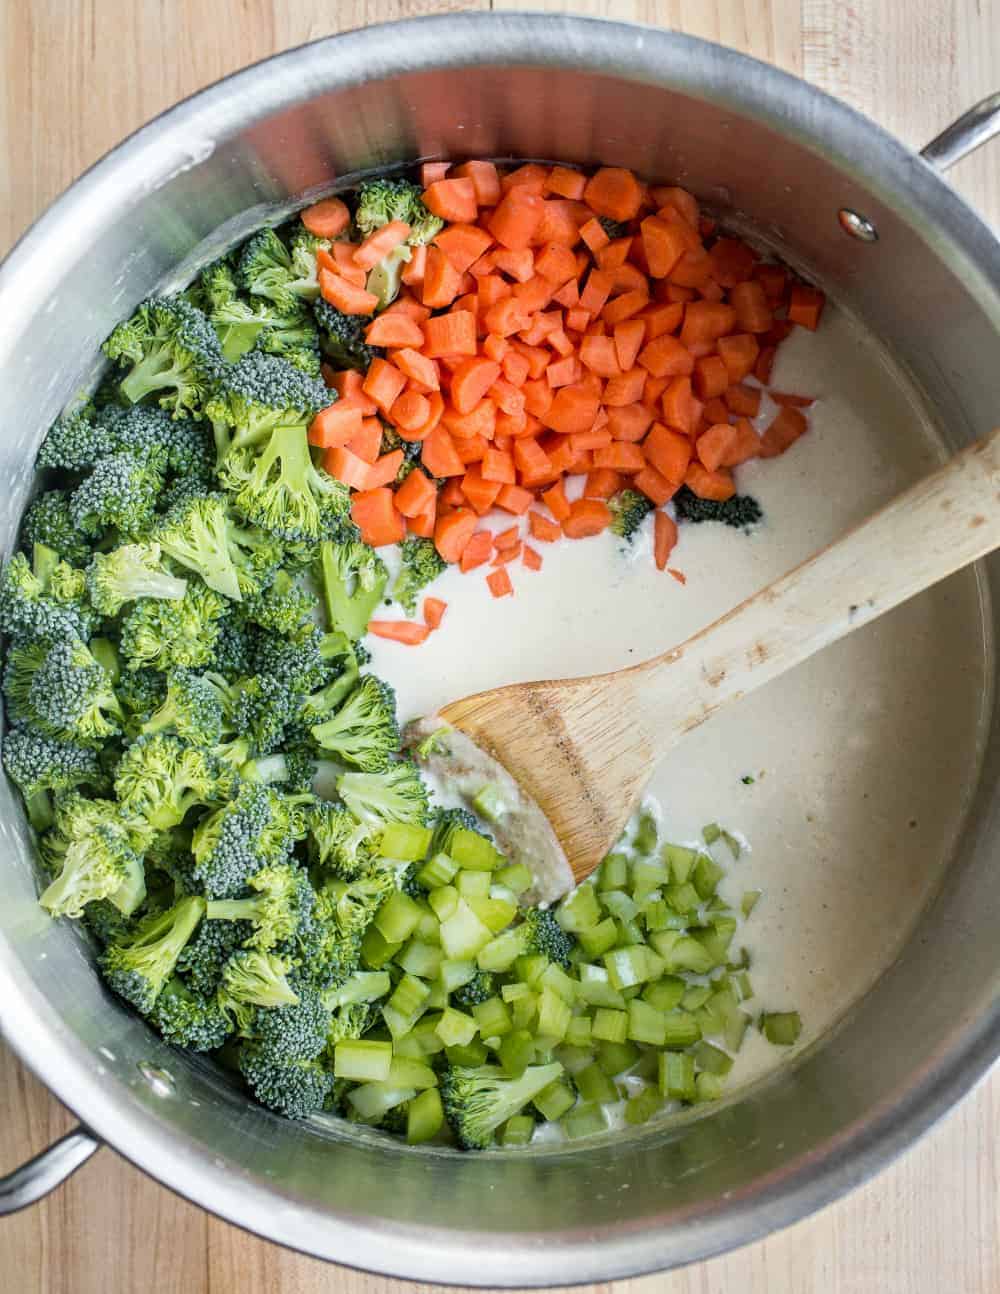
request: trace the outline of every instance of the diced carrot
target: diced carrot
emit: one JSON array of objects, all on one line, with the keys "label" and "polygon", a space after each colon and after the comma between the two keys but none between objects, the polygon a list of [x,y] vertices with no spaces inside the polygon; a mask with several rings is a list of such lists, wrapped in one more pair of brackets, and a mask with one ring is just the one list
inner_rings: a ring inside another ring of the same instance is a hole
[{"label": "diced carrot", "polygon": [[433,245],[428,248],[421,294],[423,304],[433,309],[448,307],[460,293],[462,285],[461,276],[444,253],[439,247]]},{"label": "diced carrot", "polygon": [[760,438],[750,421],[744,417],[738,417],[733,428],[735,434],[733,444],[723,459],[721,465],[725,467],[734,467],[757,456],[760,450]]},{"label": "diced carrot", "polygon": [[701,415],[702,422],[708,425],[716,423],[725,423],[730,421],[730,410],[724,399],[717,397],[712,397],[704,402]]},{"label": "diced carrot", "polygon": [[665,333],[646,343],[637,358],[637,362],[655,377],[674,377],[691,375],[694,368],[694,357],[683,343],[669,333]]},{"label": "diced carrot", "polygon": [[423,538],[432,539],[436,520],[436,511],[437,499],[435,495],[435,500],[427,511],[407,520],[407,528],[409,532]]},{"label": "diced carrot", "polygon": [[498,545],[498,550],[491,563],[492,566],[497,567],[514,560],[521,554],[522,544],[518,539],[514,544],[501,550]]},{"label": "diced carrot", "polygon": [[763,346],[777,346],[794,332],[795,324],[788,319],[775,319],[769,331],[758,339]]},{"label": "diced carrot", "polygon": [[534,571],[541,571],[543,564],[543,558],[537,551],[525,543],[522,548],[522,561],[524,566],[528,569]]},{"label": "diced carrot", "polygon": [[787,392],[768,390],[768,396],[778,405],[804,409],[810,407],[815,401],[815,397],[809,397]]},{"label": "diced carrot", "polygon": [[353,262],[365,271],[370,270],[398,246],[406,241],[410,233],[410,227],[405,221],[393,220],[380,227],[367,236],[353,254]]},{"label": "diced carrot", "polygon": [[434,485],[419,467],[414,467],[396,491],[395,498],[396,507],[404,517],[411,518],[426,512],[436,495],[436,489]]},{"label": "diced carrot", "polygon": [[579,286],[576,278],[570,278],[558,291],[553,294],[553,301],[568,310],[578,305],[579,299]]},{"label": "diced carrot", "polygon": [[583,204],[560,198],[545,198],[541,218],[531,240],[533,246],[540,247],[554,243],[573,249],[580,241],[580,226],[588,213]]},{"label": "diced carrot", "polygon": [[600,402],[599,397],[592,395],[576,386],[566,386],[560,388],[555,394],[551,405],[544,415],[539,415],[544,425],[562,434],[580,433],[589,429],[594,422]]},{"label": "diced carrot", "polygon": [[347,405],[340,400],[318,412],[313,418],[309,426],[308,439],[310,444],[322,448],[328,448],[346,445],[349,440],[361,430],[363,415],[360,405]]},{"label": "diced carrot", "polygon": [[433,214],[450,223],[473,223],[477,216],[477,206],[476,189],[470,177],[444,178],[435,181],[426,187],[422,195],[424,203]]},{"label": "diced carrot", "polygon": [[[548,332],[547,341],[551,348],[565,359],[575,359],[573,344],[562,328],[557,328]],[[550,380],[550,385],[554,384]]]},{"label": "diced carrot", "polygon": [[463,488],[463,481],[453,476],[442,487],[438,496],[438,502],[442,510],[446,508],[452,509],[465,507],[467,503]]},{"label": "diced carrot", "polygon": [[603,398],[604,406],[608,409],[624,407],[637,403],[642,399],[647,378],[645,369],[634,367],[616,377],[609,379],[605,387]]},{"label": "diced carrot", "polygon": [[762,391],[757,387],[753,387],[740,383],[729,386],[724,395],[725,404],[730,411],[735,414],[750,417],[755,417],[759,414]]},{"label": "diced carrot", "polygon": [[493,211],[487,226],[494,238],[505,247],[515,250],[529,247],[541,221],[544,209],[544,199],[524,187],[511,187]]},{"label": "diced carrot", "polygon": [[536,380],[527,380],[521,388],[525,401],[525,411],[536,417],[542,417],[550,407],[553,399],[553,389],[546,377]]},{"label": "diced carrot", "polygon": [[380,455],[374,464],[369,465],[365,480],[362,488],[368,490],[391,484],[395,480],[402,465],[404,456],[402,449],[397,449],[388,453]]},{"label": "diced carrot", "polygon": [[703,291],[712,278],[712,264],[708,254],[702,247],[685,250],[675,263],[668,276],[670,286]]},{"label": "diced carrot", "polygon": [[499,493],[502,483],[484,478],[481,463],[477,462],[470,465],[462,480],[462,491],[470,507],[480,516],[484,516],[493,506]]},{"label": "diced carrot", "polygon": [[687,437],[656,422],[650,430],[643,443],[643,450],[646,459],[667,481],[679,485],[684,479],[691,457],[692,450],[690,441]]},{"label": "diced carrot", "polygon": [[[505,379],[515,387],[520,388],[524,385],[529,376],[530,366],[526,358],[517,352],[511,350],[500,360]],[[522,394],[522,408],[524,403]]]},{"label": "diced carrot", "polygon": [[326,239],[335,239],[349,226],[351,217],[346,204],[339,198],[330,196],[300,211],[300,219],[307,230],[316,237]]},{"label": "diced carrot", "polygon": [[769,383],[777,351],[775,346],[766,346],[760,350],[759,354],[754,363],[753,372],[756,379],[764,385]]},{"label": "diced carrot", "polygon": [[363,383],[363,390],[375,403],[382,412],[387,414],[405,386],[407,379],[392,363],[376,356],[371,363]]},{"label": "diced carrot", "polygon": [[427,161],[422,163],[420,169],[420,183],[423,188],[427,188],[431,184],[444,178],[451,168],[451,162],[439,160],[437,161]]},{"label": "diced carrot", "polygon": [[711,472],[698,462],[691,462],[683,482],[699,497],[723,502],[735,494],[735,485],[729,470],[722,468]]},{"label": "diced carrot", "polygon": [[611,378],[620,376],[622,371],[619,362],[614,338],[606,336],[585,336],[580,345],[580,360],[584,366],[601,377]]},{"label": "diced carrot", "polygon": [[549,280],[540,275],[535,275],[525,283],[514,283],[513,294],[523,312],[530,315],[543,310],[547,307],[552,297],[553,285]]},{"label": "diced carrot", "polygon": [[585,482],[583,493],[584,498],[608,499],[621,490],[624,484],[623,477],[616,471],[610,468],[597,466],[588,473]]},{"label": "diced carrot", "polygon": [[475,355],[477,347],[476,318],[471,312],[461,311],[430,317],[424,325],[425,341],[423,352],[427,358]]},{"label": "diced carrot", "polygon": [[319,271],[320,292],[324,300],[346,315],[371,315],[378,304],[378,298],[360,286],[351,283],[341,274],[335,274],[325,269]]},{"label": "diced carrot", "polygon": [[[496,406],[498,410],[518,420],[524,414],[525,406],[524,396],[519,387],[515,386],[502,377],[497,377],[493,382],[489,390],[489,397]],[[523,357],[517,356],[514,358],[523,359]]]},{"label": "diced carrot", "polygon": [[772,325],[773,319],[772,311],[762,284],[755,279],[737,284],[730,289],[729,300],[736,313],[735,326],[740,332],[758,334],[767,332]]},{"label": "diced carrot", "polygon": [[732,332],[735,321],[735,311],[730,305],[703,300],[689,303],[686,309],[679,340],[695,354],[700,355],[709,353],[718,338]]},{"label": "diced carrot", "polygon": [[323,459],[323,468],[330,476],[355,490],[367,489],[367,476],[371,465],[346,447],[338,447],[326,449]]},{"label": "diced carrot", "polygon": [[422,326],[431,315],[431,309],[425,306],[407,291],[401,291],[394,301],[382,311],[382,316],[401,314],[411,319]]},{"label": "diced carrot", "polygon": [[494,535],[494,544],[497,549],[508,549],[516,546],[520,539],[520,529],[519,525],[513,525],[505,530]]},{"label": "diced carrot", "polygon": [[647,467],[632,477],[632,487],[644,493],[656,506],[663,506],[677,491],[680,484],[670,482],[659,472],[651,466]]},{"label": "diced carrot", "polygon": [[626,442],[615,442],[603,448],[594,448],[593,461],[595,469],[605,468],[628,475],[642,470],[646,465],[646,459],[642,449],[637,444]]},{"label": "diced carrot", "polygon": [[710,355],[698,358],[695,362],[692,385],[699,398],[704,401],[715,397],[722,396],[729,386],[729,377],[727,367],[719,355]]},{"label": "diced carrot", "polygon": [[561,537],[561,530],[560,526],[551,521],[539,512],[532,510],[528,513],[528,523],[531,536],[538,542],[553,542]]},{"label": "diced carrot", "polygon": [[[342,241],[338,241],[333,243],[328,254],[323,258],[322,263],[317,255],[317,266],[342,277],[355,286],[364,288],[366,279],[365,271],[353,261],[353,256],[359,245]],[[333,268],[329,265],[327,257],[334,262]]]},{"label": "diced carrot", "polygon": [[457,223],[447,226],[436,235],[433,242],[446,256],[454,269],[461,275],[467,270],[492,246],[493,240],[489,233],[473,224]]},{"label": "diced carrot", "polygon": [[378,457],[381,447],[383,432],[382,423],[376,418],[367,418],[362,421],[360,430],[347,442],[345,448],[368,464],[374,464]]},{"label": "diced carrot", "polygon": [[503,337],[507,337],[525,328],[530,321],[521,304],[512,294],[511,295],[497,301],[485,313],[483,321],[487,331]]},{"label": "diced carrot", "polygon": [[402,393],[393,404],[388,415],[389,421],[398,428],[411,433],[421,428],[427,421],[430,415],[430,404],[426,396],[416,391],[408,390]]},{"label": "diced carrot", "polygon": [[548,175],[548,168],[536,163],[524,163],[514,169],[501,176],[501,189],[504,194],[513,188],[523,188],[534,194],[542,195]]},{"label": "diced carrot", "polygon": [[699,209],[697,200],[685,189],[675,186],[654,186],[650,191],[650,199],[658,209],[669,207],[673,209],[695,229],[699,228]]},{"label": "diced carrot", "polygon": [[496,407],[488,398],[483,398],[466,413],[460,413],[452,407],[446,406],[442,420],[447,430],[458,439],[475,436],[484,436],[488,439],[492,439],[495,433],[496,415]]},{"label": "diced carrot", "polygon": [[817,328],[825,302],[825,295],[822,291],[803,284],[794,284],[791,290],[788,312],[788,321],[813,331]]},{"label": "diced carrot", "polygon": [[663,394],[661,404],[664,420],[668,426],[689,435],[694,433],[702,412],[702,406],[692,393],[690,378],[678,377],[670,382]]},{"label": "diced carrot", "polygon": [[580,294],[579,306],[589,311],[591,315],[596,316],[602,311],[610,295],[613,282],[608,272],[593,268],[588,276],[587,281]]},{"label": "diced carrot", "polygon": [[476,527],[477,523],[476,513],[468,509],[458,509],[447,516],[438,518],[435,527],[434,541],[436,549],[443,560],[449,563],[458,563]]},{"label": "diced carrot", "polygon": [[640,227],[643,247],[650,277],[660,280],[669,275],[685,251],[691,250],[690,230],[682,222],[669,222],[656,216],[649,216],[642,221]]},{"label": "diced carrot", "polygon": [[680,326],[684,315],[684,305],[676,302],[662,302],[645,307],[638,316],[645,325],[645,340],[649,342],[662,335],[676,332]]},{"label": "diced carrot", "polygon": [[499,450],[491,446],[487,450],[483,460],[482,471],[484,480],[496,482],[503,484],[516,484],[516,472],[513,456],[508,452]]},{"label": "diced carrot", "polygon": [[419,348],[424,345],[424,334],[422,328],[415,321],[400,313],[388,314],[382,313],[365,330],[365,341],[372,346],[400,348],[404,347]]},{"label": "diced carrot", "polygon": [[753,250],[741,240],[729,237],[719,237],[710,250],[709,255],[712,262],[712,276],[723,288],[730,288],[750,278],[757,258]]},{"label": "diced carrot", "polygon": [[338,403],[342,406],[356,405],[361,408],[363,416],[367,417],[375,414],[376,406],[363,391],[364,375],[356,370],[349,369],[336,372],[332,374],[332,380],[327,384],[337,391],[340,398]]},{"label": "diced carrot", "polygon": [[[426,394],[440,389],[440,379],[438,367],[434,360],[429,359],[414,348],[405,347],[394,352],[392,362],[408,379],[414,388]],[[388,317],[383,314],[380,319]]]},{"label": "diced carrot", "polygon": [[496,501],[498,507],[515,515],[523,515],[534,500],[533,494],[528,490],[514,484],[506,483],[502,487]]},{"label": "diced carrot", "polygon": [[755,337],[747,332],[718,338],[716,345],[718,353],[726,367],[730,384],[740,383],[752,372],[759,353],[759,345]]},{"label": "diced carrot", "polygon": [[677,543],[678,533],[676,522],[665,512],[657,510],[654,520],[654,559],[657,569],[662,571],[666,568],[670,554]]},{"label": "diced carrot", "polygon": [[572,434],[570,438],[570,445],[574,458],[587,451],[609,446],[612,442],[611,432],[605,427]]},{"label": "diced carrot", "polygon": [[586,176],[581,172],[560,166],[553,166],[549,172],[544,182],[544,192],[553,193],[565,198],[580,201],[583,196],[587,183]]},{"label": "diced carrot", "polygon": [[493,549],[493,538],[489,530],[478,530],[471,536],[462,553],[459,563],[462,572],[466,573],[484,564],[490,559]]},{"label": "diced carrot", "polygon": [[566,498],[562,482],[558,482],[542,493],[542,498],[557,521],[562,522],[569,516],[569,504]]},{"label": "diced carrot", "polygon": [[701,462],[708,471],[714,472],[722,465],[736,443],[737,435],[735,428],[727,422],[715,424],[699,436],[697,442],[697,453]]},{"label": "diced carrot", "polygon": [[591,317],[589,312],[579,307],[576,307],[566,310],[565,321],[566,327],[569,331],[581,333],[584,332],[590,323]]},{"label": "diced carrot", "polygon": [[[611,240],[607,245],[597,250],[594,254],[594,259],[599,269],[614,273],[626,264],[633,242],[632,235]],[[630,265],[628,269],[634,269]]]},{"label": "diced carrot", "polygon": [[353,495],[351,502],[351,517],[361,533],[362,540],[374,548],[400,542],[405,534],[405,526],[402,514],[395,508],[393,491],[385,486],[362,491]]},{"label": "diced carrot", "polygon": [[505,565],[491,572],[487,577],[487,583],[494,598],[500,598],[513,595],[513,586]]},{"label": "diced carrot", "polygon": [[447,606],[446,602],[436,597],[429,596],[424,598],[422,610],[425,623],[430,630],[436,630],[442,622]]},{"label": "diced carrot", "polygon": [[421,451],[421,461],[428,474],[433,477],[441,478],[464,475],[465,465],[456,452],[450,435],[443,427],[437,426],[423,439]]},{"label": "diced carrot", "polygon": [[[562,359],[550,363],[546,371],[546,379],[550,388],[554,390],[578,382],[582,374],[582,367],[577,356],[571,354]],[[541,413],[537,416],[545,417]]]},{"label": "diced carrot", "polygon": [[368,631],[377,637],[396,642],[408,646],[415,646],[424,643],[431,632],[430,626],[412,621],[402,620],[371,620],[368,624]]},{"label": "diced carrot", "polygon": [[607,302],[602,311],[602,317],[608,326],[613,328],[625,320],[630,319],[644,309],[649,302],[648,292],[644,289],[635,289],[621,293]]},{"label": "diced carrot", "polygon": [[431,391],[427,396],[429,408],[429,412],[427,420],[423,425],[410,431],[402,427],[397,427],[398,433],[403,440],[412,443],[423,441],[439,424],[445,407],[443,399],[439,391]]},{"label": "diced carrot", "polygon": [[401,273],[401,280],[403,284],[413,287],[419,287],[423,282],[426,270],[427,245],[421,244],[411,248],[410,259],[403,265]]},{"label": "diced carrot", "polygon": [[493,254],[493,260],[497,269],[514,279],[519,283],[524,283],[530,280],[535,274],[534,254],[529,246],[514,250],[502,247],[496,249]]},{"label": "diced carrot", "polygon": [[478,207],[493,207],[500,200],[501,194],[500,178],[496,167],[492,162],[480,160],[471,160],[454,168],[452,175],[457,178],[467,178],[472,181]]},{"label": "diced carrot", "polygon": [[808,421],[800,409],[787,405],[780,408],[778,413],[766,429],[760,441],[759,457],[766,458],[778,456],[790,447],[808,429]]},{"label": "diced carrot", "polygon": [[538,251],[534,258],[534,271],[557,286],[565,283],[575,276],[576,267],[575,258],[571,250],[564,245],[550,242]]},{"label": "diced carrot", "polygon": [[629,221],[638,214],[643,198],[643,189],[632,172],[623,168],[605,167],[599,169],[587,182],[584,193],[584,202],[599,215],[607,216],[616,221]]},{"label": "diced carrot", "polygon": [[462,462],[467,467],[481,462],[490,443],[484,436],[476,434],[468,437],[453,437],[453,442],[455,450]]},{"label": "diced carrot", "polygon": [[452,403],[457,411],[462,414],[470,413],[485,396],[500,374],[500,365],[488,359],[480,357],[464,359],[452,375],[450,394]]},{"label": "diced carrot", "polygon": [[596,253],[610,244],[610,238],[597,217],[593,217],[580,227],[580,235],[583,241],[591,252]]},{"label": "diced carrot", "polygon": [[569,514],[562,523],[563,533],[569,538],[583,538],[602,533],[611,523],[611,514],[606,502],[597,499],[579,498],[569,505]]},{"label": "diced carrot", "polygon": [[637,402],[622,406],[613,406],[608,408],[608,429],[615,440],[629,443],[640,442],[654,420],[653,412],[643,404]]}]

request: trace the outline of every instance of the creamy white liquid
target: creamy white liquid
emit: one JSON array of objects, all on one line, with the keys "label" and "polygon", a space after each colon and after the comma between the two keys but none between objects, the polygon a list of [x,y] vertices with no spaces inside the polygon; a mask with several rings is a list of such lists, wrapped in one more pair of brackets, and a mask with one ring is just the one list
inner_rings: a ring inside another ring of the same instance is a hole
[{"label": "creamy white liquid", "polygon": [[[977,771],[980,717],[987,688],[986,648],[975,575],[964,572],[846,639],[693,732],[657,769],[647,790],[660,803],[665,834],[676,841],[698,838],[703,824],[715,820],[750,840],[753,849],[732,867],[723,892],[738,904],[741,891],[758,887],[765,893],[741,934],[752,955],[753,1009],[799,1009],[804,1025],[800,1048],[830,1028],[890,964],[941,878]],[[417,650],[371,639],[372,669],[397,687],[400,720],[428,713],[465,694],[505,683],[615,669],[651,656],[682,640],[830,541],[934,466],[944,454],[918,401],[875,342],[830,306],[816,335],[797,330],[779,352],[774,387],[816,396],[809,433],[783,457],[738,468],[738,487],[759,499],[766,520],[751,536],[717,525],[684,526],[670,562],[688,575],[686,587],[654,569],[649,528],[628,556],[613,536],[538,547],[545,559],[541,574],[511,566],[515,597],[492,600],[482,570],[466,576],[450,569],[432,589],[449,604],[442,628]],[[788,1054],[761,1041],[753,1031],[729,1082],[754,1079]],[[513,519],[500,515],[494,528],[506,528]]]}]

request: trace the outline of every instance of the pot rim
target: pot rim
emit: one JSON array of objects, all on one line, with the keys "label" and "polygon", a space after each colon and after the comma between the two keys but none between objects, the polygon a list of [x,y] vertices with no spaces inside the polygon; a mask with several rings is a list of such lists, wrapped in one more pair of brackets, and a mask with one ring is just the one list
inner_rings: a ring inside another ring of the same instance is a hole
[{"label": "pot rim", "polygon": [[[0,267],[0,290],[26,305],[19,318],[31,318],[55,287],[57,266],[43,272],[53,240],[85,241],[106,210],[127,211],[128,194],[146,194],[203,159],[197,141],[210,150],[229,133],[320,92],[396,75],[475,65],[519,64],[579,70],[661,85],[702,98],[788,135],[856,176],[918,229],[978,298],[996,305],[1000,276],[1000,244],[986,225],[929,164],[865,116],[799,79],[731,49],[662,29],[597,19],[535,13],[495,12],[442,15],[377,25],[305,44],[242,69],[170,108],[126,138],[74,182],[21,237]],[[1000,1051],[1000,1003],[957,1028],[947,1046],[888,1103],[785,1166],[748,1197],[726,1200],[667,1229],[653,1221],[641,1232],[614,1228],[584,1236],[571,1230],[539,1241],[509,1234],[435,1230],[386,1224],[382,1219],[329,1214],[263,1182],[234,1174],[197,1141],[174,1132],[138,1103],[124,1104],[93,1068],[91,1054],[62,1023],[47,1017],[47,1001],[21,971],[10,944],[0,935],[0,993],[5,1040],[56,1096],[119,1153],[168,1188],[236,1225],[303,1253],[344,1264],[346,1254],[364,1254],[365,1268],[383,1275],[444,1283],[518,1287],[603,1281],[665,1269],[723,1252],[791,1224],[859,1184],[895,1158],[981,1079]],[[0,318],[0,358],[16,339],[18,323]]]}]

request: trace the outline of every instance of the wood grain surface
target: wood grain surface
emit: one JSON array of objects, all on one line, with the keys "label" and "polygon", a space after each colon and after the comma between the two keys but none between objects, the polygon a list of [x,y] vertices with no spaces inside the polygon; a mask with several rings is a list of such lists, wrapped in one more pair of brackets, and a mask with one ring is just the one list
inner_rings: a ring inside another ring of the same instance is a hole
[{"label": "wood grain surface", "polygon": [[[433,0],[137,0],[0,0],[0,142],[0,249],[6,249],[46,203],[125,134],[184,95],[253,60],[330,33],[397,17],[490,6]],[[870,1184],[813,1218],[752,1247],[678,1272],[615,1285],[613,1294],[996,1294],[1000,1287],[1000,1154],[1000,1076],[997,1072],[908,1154]],[[655,23],[723,42],[796,73],[842,97],[917,147],[974,100],[1000,87],[1000,5],[994,0],[579,0],[494,0],[493,7],[566,10]],[[105,1150],[48,1201],[0,1224],[0,1292],[27,1294],[404,1294],[402,1284],[320,1264],[248,1236],[186,1204]],[[0,1174],[10,1170],[67,1130],[74,1121],[0,1045]],[[952,180],[987,217],[1000,224],[1000,144],[955,167]]]}]

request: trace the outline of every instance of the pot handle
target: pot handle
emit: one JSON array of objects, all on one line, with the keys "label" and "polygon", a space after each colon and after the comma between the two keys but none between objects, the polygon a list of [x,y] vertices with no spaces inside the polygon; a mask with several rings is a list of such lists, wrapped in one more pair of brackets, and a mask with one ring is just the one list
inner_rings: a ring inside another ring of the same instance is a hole
[{"label": "pot handle", "polygon": [[29,1161],[8,1175],[0,1178],[0,1216],[10,1214],[35,1203],[62,1184],[104,1144],[82,1125],[77,1127]]},{"label": "pot handle", "polygon": [[943,172],[1000,133],[1000,91],[983,99],[950,124],[921,150],[921,156],[939,170]]}]

